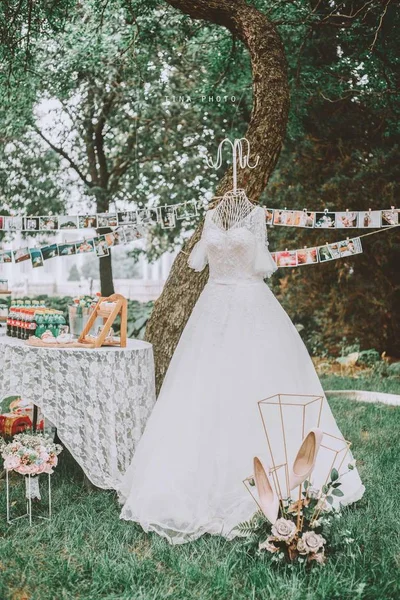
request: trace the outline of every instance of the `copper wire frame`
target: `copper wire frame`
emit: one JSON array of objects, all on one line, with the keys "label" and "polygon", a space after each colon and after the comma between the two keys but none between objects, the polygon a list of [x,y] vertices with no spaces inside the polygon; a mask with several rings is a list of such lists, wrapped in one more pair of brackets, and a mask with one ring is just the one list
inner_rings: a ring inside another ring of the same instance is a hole
[{"label": "copper wire frame", "polygon": [[[295,406],[302,409],[302,429],[301,438],[304,439],[305,433],[305,427],[306,407],[317,402],[320,403],[318,414],[317,422],[315,426],[319,428],[323,402],[323,396],[318,395],[298,394],[276,394],[259,401],[258,402],[258,406],[263,425],[272,462],[273,468],[276,469],[275,459],[273,454],[270,440],[268,432],[268,428],[263,415],[262,406],[269,405],[279,407],[282,434],[284,447],[285,461],[286,468],[285,469],[286,495],[288,499],[290,495],[289,482],[288,459],[284,418],[282,406]],[[310,398],[309,402],[300,403],[292,402],[286,402],[282,403],[282,398]],[[280,498],[283,498],[281,491],[279,488]],[[275,402],[271,400],[275,398]]]},{"label": "copper wire frame", "polygon": [[[305,415],[306,407],[316,402],[320,402],[316,427],[320,427],[322,408],[324,397],[320,396],[296,394],[277,394],[257,402],[258,405],[269,450],[272,462],[272,466],[269,470],[280,503],[282,514],[286,514],[285,505],[285,500],[290,500],[289,479],[289,471],[285,428],[281,397],[291,397],[310,398],[310,402],[300,403],[295,403],[285,402],[283,406],[296,406],[302,408],[302,427],[301,436],[303,440],[305,436]],[[286,462],[280,464],[276,464],[267,427],[262,410],[261,405],[270,405],[279,406],[280,416],[284,447],[284,451]],[[339,465],[335,467],[339,473],[352,444],[343,438],[324,432],[323,433],[323,438],[320,448],[324,448],[329,451],[333,452],[334,457],[324,483],[320,490],[326,485],[340,453],[344,452]],[[280,468],[285,468],[285,478],[287,490],[286,498],[283,496],[277,472]],[[244,485],[256,503],[260,511],[263,512],[258,500],[251,490],[250,481],[254,481],[254,476],[252,475],[243,480]],[[328,494],[323,492],[319,500],[320,500],[311,519],[311,522],[315,521],[322,510],[322,506]],[[338,450],[329,446],[324,443],[326,437],[337,440],[343,443],[343,447]],[[303,518],[298,510],[297,526],[298,530],[302,530]],[[303,483],[299,488],[298,501],[300,506]],[[307,499],[311,473],[308,480],[308,485],[305,491]],[[272,398],[278,398],[278,402],[271,402]]]}]

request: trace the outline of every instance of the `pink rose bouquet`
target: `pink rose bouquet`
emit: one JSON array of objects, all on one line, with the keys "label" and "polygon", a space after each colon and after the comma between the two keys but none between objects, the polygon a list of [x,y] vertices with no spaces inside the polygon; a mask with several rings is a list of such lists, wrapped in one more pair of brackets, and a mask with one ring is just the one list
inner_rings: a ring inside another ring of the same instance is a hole
[{"label": "pink rose bouquet", "polygon": [[4,469],[11,471],[15,471],[23,475],[29,475],[34,476],[43,473],[52,474],[54,468],[58,462],[58,455],[63,448],[59,445],[54,443],[49,436],[41,434],[34,435],[25,433],[22,433],[15,436],[11,442],[7,443],[0,439],[0,451],[4,461]]}]

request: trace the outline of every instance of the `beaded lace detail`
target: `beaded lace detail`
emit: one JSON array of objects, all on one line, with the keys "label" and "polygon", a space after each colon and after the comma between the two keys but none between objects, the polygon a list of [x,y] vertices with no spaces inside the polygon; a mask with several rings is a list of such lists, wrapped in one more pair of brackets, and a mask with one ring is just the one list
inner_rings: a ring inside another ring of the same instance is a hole
[{"label": "beaded lace detail", "polygon": [[249,280],[259,281],[266,277],[270,277],[277,268],[268,249],[268,244],[264,209],[256,206],[252,211],[233,227],[227,230],[222,229],[213,219],[214,209],[207,212],[202,237],[194,247],[188,261],[189,266],[196,271],[202,271],[208,263],[210,268],[210,281],[231,282],[239,282]]}]

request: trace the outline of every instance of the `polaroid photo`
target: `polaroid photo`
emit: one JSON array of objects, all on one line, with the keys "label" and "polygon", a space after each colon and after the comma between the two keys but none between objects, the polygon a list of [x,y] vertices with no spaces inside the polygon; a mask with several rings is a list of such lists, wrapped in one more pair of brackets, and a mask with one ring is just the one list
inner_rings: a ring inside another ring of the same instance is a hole
[{"label": "polaroid photo", "polygon": [[52,258],[57,257],[59,256],[58,249],[58,245],[55,243],[41,248],[42,256],[43,256],[43,260],[48,260]]},{"label": "polaroid photo", "polygon": [[137,222],[137,215],[136,211],[125,211],[123,212],[118,212],[117,216],[118,218],[118,225],[136,224]]},{"label": "polaroid photo", "polygon": [[399,223],[399,211],[395,209],[390,209],[392,210],[385,210],[381,211],[382,215],[382,227],[392,226],[400,224]]},{"label": "polaroid photo", "polygon": [[160,222],[160,217],[159,208],[152,208],[147,210],[148,216],[148,222],[152,224],[155,224]]},{"label": "polaroid photo", "polygon": [[20,248],[15,251],[14,252],[14,261],[15,263],[19,263],[30,259],[30,254],[28,246],[23,248]]},{"label": "polaroid photo", "polygon": [[58,229],[59,228],[59,224],[58,217],[56,216],[41,216],[43,217],[39,217],[39,229],[42,231],[53,231]]},{"label": "polaroid photo", "polygon": [[[113,231],[113,244],[114,246],[124,244],[126,240],[124,230],[124,228],[119,228]],[[107,235],[106,233],[106,237],[107,239]]]},{"label": "polaroid photo", "polygon": [[331,253],[334,259],[338,259],[340,258],[347,257],[362,253],[362,247],[360,238],[354,238],[345,240],[331,244],[329,246]]},{"label": "polaroid photo", "polygon": [[76,254],[80,254],[91,253],[95,251],[94,243],[93,239],[88,239],[90,240],[85,240],[76,243]]},{"label": "polaroid photo", "polygon": [[197,200],[191,200],[186,202],[174,205],[175,214],[178,221],[186,219],[190,219],[195,217],[198,215]]},{"label": "polaroid photo", "polygon": [[164,229],[172,229],[175,227],[176,223],[176,215],[174,209],[170,206],[160,207],[160,216],[161,228]]},{"label": "polaroid photo", "polygon": [[336,212],[336,228],[340,229],[341,228],[356,228],[358,223],[358,212],[344,211],[346,212]]},{"label": "polaroid photo", "polygon": [[318,254],[319,262],[324,262],[329,261],[334,259],[334,255],[333,257],[329,244],[324,246],[318,247]]},{"label": "polaroid photo", "polygon": [[8,264],[12,263],[12,251],[3,250],[5,251],[0,251],[0,264]]},{"label": "polaroid photo", "polygon": [[274,218],[273,223],[274,225],[289,226],[293,226],[294,224],[294,211],[288,210],[284,209],[286,210],[275,210],[274,213]]},{"label": "polaroid photo", "polygon": [[375,211],[359,211],[358,227],[363,228],[381,228],[381,210]]},{"label": "polaroid photo", "polygon": [[40,229],[40,218],[38,217],[25,217],[24,220],[23,227],[25,231],[39,231]]},{"label": "polaroid photo", "polygon": [[269,225],[270,227],[273,223],[274,215],[274,209],[269,208],[265,208],[266,222],[267,227]]},{"label": "polaroid photo", "polygon": [[138,229],[134,228],[124,228],[125,242],[128,243],[142,238],[142,235]]},{"label": "polaroid photo", "polygon": [[96,255],[101,258],[109,255],[109,248],[108,244],[106,240],[106,235],[101,235],[103,236],[99,236],[94,239],[94,245],[95,247]]},{"label": "polaroid photo", "polygon": [[78,217],[76,216],[70,216],[67,215],[63,216],[58,216],[59,229],[62,230],[71,229],[77,229],[78,227]]},{"label": "polaroid photo", "polygon": [[317,228],[326,229],[331,228],[331,229],[336,227],[336,217],[334,212],[315,212],[315,227]]},{"label": "polaroid photo", "polygon": [[[114,245],[115,237],[115,232],[110,232],[105,234],[104,233],[105,240],[107,244],[108,248],[113,246]],[[101,235],[100,237],[102,237]]]},{"label": "polaroid photo", "polygon": [[22,231],[23,229],[23,218],[21,217],[5,217],[5,230],[10,231]]},{"label": "polaroid photo", "polygon": [[300,265],[318,263],[318,257],[317,248],[315,247],[313,248],[306,248],[299,250],[297,250],[297,264]]},{"label": "polaroid photo", "polygon": [[97,215],[97,227],[100,228],[113,227],[117,227],[118,225],[118,218],[116,213],[101,213]]},{"label": "polaroid photo", "polygon": [[66,256],[75,255],[76,253],[76,243],[65,243],[61,244],[58,244],[58,248],[59,256]]},{"label": "polaroid photo", "polygon": [[137,219],[137,223],[141,224],[142,223],[147,223],[148,221],[147,209],[139,209],[136,211]]},{"label": "polaroid photo", "polygon": [[42,254],[41,249],[37,248],[33,248],[31,249],[30,250],[30,256],[33,268],[43,267],[44,261],[43,263],[43,258]]},{"label": "polaroid photo", "polygon": [[79,216],[78,219],[78,228],[81,229],[89,229],[87,228],[96,229],[97,227],[97,215],[88,215],[84,216]]},{"label": "polaroid photo", "polygon": [[313,212],[302,210],[304,211],[294,211],[293,225],[297,227],[310,228],[314,228],[315,218],[315,212]]},{"label": "polaroid photo", "polygon": [[290,250],[286,250],[284,251],[276,252],[276,263],[278,267],[292,267],[297,266],[297,250],[288,251]]},{"label": "polaroid photo", "polygon": [[137,212],[137,224],[155,224],[159,222],[160,218],[158,208],[152,208],[150,209],[139,209]]}]

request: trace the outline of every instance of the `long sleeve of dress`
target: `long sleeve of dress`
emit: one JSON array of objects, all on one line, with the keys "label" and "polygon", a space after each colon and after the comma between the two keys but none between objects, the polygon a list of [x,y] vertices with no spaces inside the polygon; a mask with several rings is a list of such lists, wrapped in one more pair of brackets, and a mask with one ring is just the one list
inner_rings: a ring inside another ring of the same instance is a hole
[{"label": "long sleeve of dress", "polygon": [[207,221],[207,215],[206,217],[202,234],[200,240],[196,243],[191,252],[188,259],[188,263],[189,267],[198,272],[202,271],[208,263],[208,259],[204,237],[204,232],[206,227]]},{"label": "long sleeve of dress", "polygon": [[278,267],[272,257],[268,247],[269,243],[267,239],[267,232],[264,209],[260,206],[256,216],[255,225],[255,234],[257,242],[257,248],[255,260],[255,271],[268,278],[276,271]]}]

